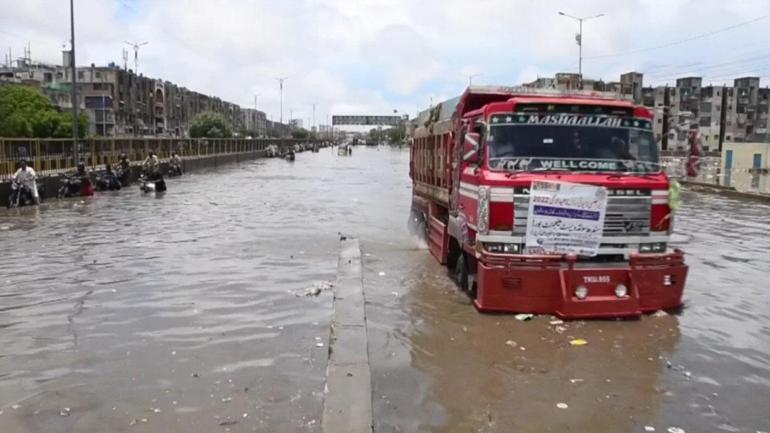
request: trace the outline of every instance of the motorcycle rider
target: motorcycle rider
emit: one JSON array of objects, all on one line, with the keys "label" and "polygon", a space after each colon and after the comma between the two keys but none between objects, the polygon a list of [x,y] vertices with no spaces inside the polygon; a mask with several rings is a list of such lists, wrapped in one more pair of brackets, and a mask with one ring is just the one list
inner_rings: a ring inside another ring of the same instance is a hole
[{"label": "motorcycle rider", "polygon": [[180,156],[176,153],[173,153],[171,158],[170,161],[170,166],[171,170],[169,171],[177,171],[181,176],[182,172],[182,160]]},{"label": "motorcycle rider", "polygon": [[154,152],[150,151],[147,157],[142,165],[143,169],[149,180],[155,180],[160,178],[160,163],[157,156]]},{"label": "motorcycle rider", "polygon": [[36,181],[36,173],[33,168],[27,165],[27,161],[22,159],[20,162],[20,168],[15,173],[12,178],[12,180],[17,182],[24,187],[29,189],[35,204],[38,205],[40,201]]},{"label": "motorcycle rider", "polygon": [[107,189],[112,190],[116,190],[120,189],[121,183],[116,174],[112,169],[111,164],[105,164],[105,179],[107,183]]},{"label": "motorcycle rider", "polygon": [[127,186],[129,178],[131,164],[126,154],[122,152],[119,157],[118,164],[118,178],[120,182],[123,186]]}]

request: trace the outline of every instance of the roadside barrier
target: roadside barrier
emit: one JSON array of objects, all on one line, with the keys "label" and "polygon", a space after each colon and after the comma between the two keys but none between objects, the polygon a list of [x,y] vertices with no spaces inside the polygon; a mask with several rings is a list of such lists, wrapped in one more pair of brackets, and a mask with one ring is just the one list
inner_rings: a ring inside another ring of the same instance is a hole
[{"label": "roadside barrier", "polygon": [[[188,139],[166,138],[91,138],[78,140],[79,155],[92,170],[98,169],[109,163],[116,163],[120,155],[124,153],[132,163],[142,162],[150,151],[154,151],[162,162],[167,161],[174,152],[187,161],[215,155],[242,154],[264,151],[270,145],[284,147],[309,141],[289,139]],[[72,139],[9,139],[0,138],[0,182],[8,181],[17,168],[18,162],[22,159],[26,159],[40,176],[58,175],[62,172],[75,169],[78,163],[74,159],[74,145]]]}]

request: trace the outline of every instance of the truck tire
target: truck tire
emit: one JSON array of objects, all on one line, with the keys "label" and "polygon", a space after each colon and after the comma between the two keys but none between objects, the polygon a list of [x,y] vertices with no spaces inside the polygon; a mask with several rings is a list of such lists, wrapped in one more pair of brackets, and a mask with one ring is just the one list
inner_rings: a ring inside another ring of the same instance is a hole
[{"label": "truck tire", "polygon": [[454,278],[463,292],[468,292],[469,288],[468,280],[468,272],[467,259],[465,253],[461,252],[457,258],[455,262],[454,271]]},{"label": "truck tire", "polygon": [[418,236],[422,238],[427,238],[426,226],[425,219],[424,215],[420,212],[413,210],[410,213],[408,224],[408,227],[410,234]]}]

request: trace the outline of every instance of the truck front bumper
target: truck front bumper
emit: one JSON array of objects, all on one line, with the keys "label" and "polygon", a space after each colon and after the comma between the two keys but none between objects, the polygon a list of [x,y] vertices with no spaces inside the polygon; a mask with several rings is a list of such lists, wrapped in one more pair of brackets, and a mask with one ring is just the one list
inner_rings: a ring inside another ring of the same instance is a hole
[{"label": "truck front bumper", "polygon": [[[688,270],[682,251],[676,250],[670,253],[656,254],[632,254],[628,262],[607,264],[597,263],[578,263],[575,257],[512,255],[482,253],[478,259],[476,308],[484,312],[520,312],[542,314],[552,314],[564,318],[605,318],[635,316],[661,309],[673,309],[681,306],[684,287]],[[575,293],[579,286],[586,291],[586,295],[581,298]],[[619,285],[626,288],[625,296],[618,296]]]}]

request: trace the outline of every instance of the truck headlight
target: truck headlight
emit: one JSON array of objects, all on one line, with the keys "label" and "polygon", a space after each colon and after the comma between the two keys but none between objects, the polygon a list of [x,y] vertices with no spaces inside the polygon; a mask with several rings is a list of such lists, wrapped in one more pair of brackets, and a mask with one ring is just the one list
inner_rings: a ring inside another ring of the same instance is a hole
[{"label": "truck headlight", "polygon": [[491,253],[495,253],[516,254],[520,252],[520,244],[508,243],[484,243],[484,249]]},{"label": "truck headlight", "polygon": [[627,287],[623,284],[618,284],[615,289],[615,293],[618,298],[624,298],[628,295],[628,291]]},{"label": "truck headlight", "polygon": [[661,253],[666,251],[667,245],[665,242],[659,242],[657,243],[646,243],[640,244],[639,249],[639,253]]},{"label": "truck headlight", "polygon": [[579,299],[583,300],[584,299],[588,296],[588,288],[583,285],[579,285],[575,290],[575,296]]}]

